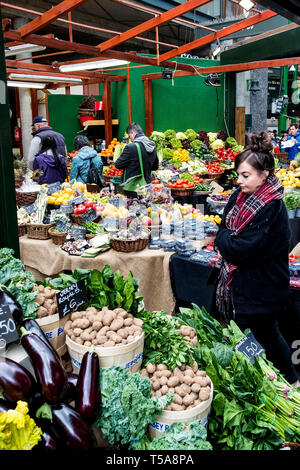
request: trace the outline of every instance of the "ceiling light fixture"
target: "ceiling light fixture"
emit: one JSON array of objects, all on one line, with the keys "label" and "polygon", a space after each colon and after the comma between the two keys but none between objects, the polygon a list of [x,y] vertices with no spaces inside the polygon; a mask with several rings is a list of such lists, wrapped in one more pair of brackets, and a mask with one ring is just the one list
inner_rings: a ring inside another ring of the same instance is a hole
[{"label": "ceiling light fixture", "polygon": [[31,81],[38,80],[46,81],[51,82],[68,82],[81,83],[82,81],[81,79],[77,78],[71,78],[59,76],[29,75],[24,74],[10,73],[8,78],[15,79],[19,79]]},{"label": "ceiling light fixture", "polygon": [[240,6],[247,11],[249,11],[254,7],[255,3],[254,3],[250,0],[240,0],[239,3]]},{"label": "ceiling light fixture", "polygon": [[105,60],[100,60],[87,62],[77,63],[62,65],[59,68],[60,72],[67,72],[84,70],[113,67],[129,64],[130,62],[124,60],[112,59],[109,59]]},{"label": "ceiling light fixture", "polygon": [[44,83],[30,82],[25,82],[11,81],[7,81],[7,86],[11,87],[15,87],[32,88],[36,88],[40,89],[45,88],[46,85]]},{"label": "ceiling light fixture", "polygon": [[36,52],[45,50],[46,48],[47,47],[33,44],[21,44],[19,45],[10,47],[7,49],[5,49],[5,57],[7,57],[24,53]]}]

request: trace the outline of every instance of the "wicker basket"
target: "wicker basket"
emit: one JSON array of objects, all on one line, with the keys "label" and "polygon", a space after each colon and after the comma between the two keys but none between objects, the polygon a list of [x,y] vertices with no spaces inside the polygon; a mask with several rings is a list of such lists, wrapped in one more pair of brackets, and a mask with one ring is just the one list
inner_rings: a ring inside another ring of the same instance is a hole
[{"label": "wicker basket", "polygon": [[52,227],[48,230],[48,234],[49,234],[51,238],[53,243],[57,245],[62,245],[65,241],[67,233],[68,232],[54,232],[54,227]]},{"label": "wicker basket", "polygon": [[123,240],[115,239],[111,237],[110,240],[111,247],[116,251],[123,252],[133,252],[140,251],[146,248],[149,242],[149,234],[147,238],[142,238],[135,240]]},{"label": "wicker basket", "polygon": [[[82,215],[76,214],[72,214],[71,217],[72,221],[76,224],[79,225],[83,225],[84,223],[84,221],[82,219]],[[102,216],[98,216],[93,222],[94,222],[96,223],[100,221],[101,217]]]},{"label": "wicker basket", "polygon": [[103,175],[103,178],[106,183],[109,183],[113,181],[111,180],[115,177],[113,176],[111,176]]},{"label": "wicker basket", "polygon": [[21,187],[23,182],[25,178],[22,175],[21,177],[15,178],[15,188],[19,188]]},{"label": "wicker basket", "polygon": [[55,225],[53,223],[49,224],[27,224],[27,232],[28,238],[29,238],[44,240],[51,238],[48,232],[48,229]]},{"label": "wicker basket", "polygon": [[193,194],[194,190],[194,188],[188,188],[190,189],[182,188],[171,188],[171,194],[175,196],[191,196]]},{"label": "wicker basket", "polygon": [[223,172],[219,173],[208,173],[204,176],[211,180],[219,180],[221,177],[223,173]]},{"label": "wicker basket", "polygon": [[24,192],[16,191],[16,202],[18,206],[21,206],[33,204],[37,198],[39,191],[31,192]]},{"label": "wicker basket", "polygon": [[27,234],[27,224],[20,224],[22,225],[18,225],[18,236],[21,237]]}]

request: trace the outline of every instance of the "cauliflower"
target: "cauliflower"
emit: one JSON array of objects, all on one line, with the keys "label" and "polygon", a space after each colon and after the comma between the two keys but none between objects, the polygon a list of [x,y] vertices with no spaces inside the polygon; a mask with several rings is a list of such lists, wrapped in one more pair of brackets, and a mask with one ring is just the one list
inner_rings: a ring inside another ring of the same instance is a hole
[{"label": "cauliflower", "polygon": [[187,138],[186,134],[182,132],[178,132],[177,134],[176,132],[176,138],[182,140],[188,139]]},{"label": "cauliflower", "polygon": [[210,132],[208,133],[207,134],[207,135],[209,139],[209,141],[210,143],[216,140],[217,139],[217,135],[219,134]]},{"label": "cauliflower", "polygon": [[214,141],[210,143],[211,148],[214,150],[221,148],[224,148],[225,144],[225,142],[220,139],[218,139],[214,140]]}]

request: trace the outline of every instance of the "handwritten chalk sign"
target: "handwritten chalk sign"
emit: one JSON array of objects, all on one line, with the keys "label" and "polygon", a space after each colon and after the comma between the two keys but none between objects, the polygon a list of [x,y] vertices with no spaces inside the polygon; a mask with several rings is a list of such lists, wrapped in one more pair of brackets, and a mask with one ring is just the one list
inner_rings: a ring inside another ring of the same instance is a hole
[{"label": "handwritten chalk sign", "polygon": [[30,215],[36,211],[36,207],[34,203],[33,204],[25,206],[22,206],[26,211],[28,214],[29,215]]},{"label": "handwritten chalk sign", "polygon": [[77,205],[85,202],[85,198],[84,200],[83,196],[79,196],[75,197],[76,198],[70,200],[70,203],[74,204],[72,205]]},{"label": "handwritten chalk sign", "polygon": [[0,307],[0,338],[5,339],[6,343],[9,344],[17,340],[18,340],[19,336],[17,332],[16,326],[11,312],[8,306],[4,306]]},{"label": "handwritten chalk sign", "polygon": [[62,204],[60,207],[60,212],[62,213],[69,214],[73,213],[74,209],[73,205],[70,203],[66,203],[68,204]]},{"label": "handwritten chalk sign", "polygon": [[235,349],[241,352],[249,359],[252,364],[254,363],[254,357],[256,356],[258,357],[262,355],[265,351],[261,345],[258,342],[254,336],[253,333],[249,332],[235,347]]},{"label": "handwritten chalk sign", "polygon": [[82,220],[84,223],[93,222],[98,216],[96,211],[92,208],[90,208],[86,213],[82,214]]},{"label": "handwritten chalk sign", "polygon": [[62,318],[66,316],[67,314],[78,310],[80,306],[87,302],[87,298],[84,280],[81,280],[73,284],[69,287],[63,290],[56,294],[58,309],[59,317]]},{"label": "handwritten chalk sign", "polygon": [[54,182],[56,183],[48,184],[47,186],[48,190],[47,194],[50,195],[56,192],[59,192],[61,189],[61,183],[59,182]]},{"label": "handwritten chalk sign", "polygon": [[85,239],[86,237],[86,227],[85,227],[78,225],[73,225],[71,229],[71,230],[70,234],[71,238],[78,239]]}]

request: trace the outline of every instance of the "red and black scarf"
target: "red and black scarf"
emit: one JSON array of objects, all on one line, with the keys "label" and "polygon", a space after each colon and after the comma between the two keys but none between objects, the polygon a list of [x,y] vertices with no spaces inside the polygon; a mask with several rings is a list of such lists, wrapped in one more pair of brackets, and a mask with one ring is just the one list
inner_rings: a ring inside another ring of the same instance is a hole
[{"label": "red and black scarf", "polygon": [[[230,230],[232,236],[238,236],[241,231],[245,228],[264,206],[274,200],[283,198],[284,187],[278,178],[274,175],[270,175],[265,182],[254,194],[248,195],[240,190],[234,205],[226,216],[225,223],[228,230]],[[216,293],[216,303],[219,311],[225,320],[228,320],[231,309],[230,302],[230,286],[233,274],[237,266],[227,262],[225,259],[222,259],[219,281]]]}]

